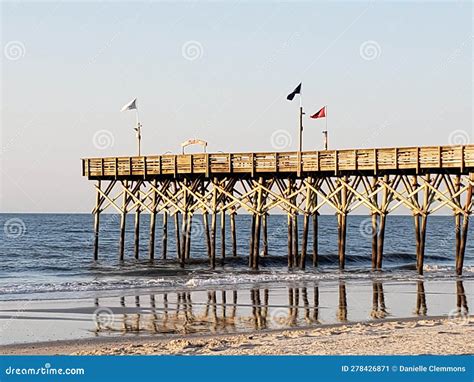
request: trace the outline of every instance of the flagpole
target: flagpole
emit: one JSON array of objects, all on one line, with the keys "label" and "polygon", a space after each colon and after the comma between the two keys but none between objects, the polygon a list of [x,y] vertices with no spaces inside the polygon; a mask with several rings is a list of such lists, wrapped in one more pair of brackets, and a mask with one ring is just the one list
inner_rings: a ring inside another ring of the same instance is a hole
[{"label": "flagpole", "polygon": [[138,149],[138,156],[141,156],[141,126],[139,120],[139,115],[138,108],[136,108],[136,129],[137,133]]},{"label": "flagpole", "polygon": [[325,131],[323,131],[324,137],[324,141],[325,149],[327,152],[328,148],[328,134],[327,121],[328,117],[327,108],[327,104],[325,107]]},{"label": "flagpole", "polygon": [[300,115],[299,134],[299,152],[302,152],[303,146],[303,135],[302,137],[303,129],[303,115],[304,115],[302,103],[302,96],[300,92]]}]

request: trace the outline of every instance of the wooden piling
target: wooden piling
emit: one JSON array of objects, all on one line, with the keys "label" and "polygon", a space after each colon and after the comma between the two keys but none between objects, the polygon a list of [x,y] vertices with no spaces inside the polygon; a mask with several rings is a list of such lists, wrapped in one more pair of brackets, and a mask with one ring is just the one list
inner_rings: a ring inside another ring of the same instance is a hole
[{"label": "wooden piling", "polygon": [[[312,254],[312,263],[313,267],[317,267],[318,265],[318,257],[319,253],[318,242],[318,226],[319,222],[318,221],[319,211],[316,209],[318,205],[318,196],[316,192],[314,192],[313,195],[312,219],[313,233],[313,237],[312,241],[313,245]],[[316,187],[319,187],[320,183],[318,181],[318,186]]]},{"label": "wooden piling", "polygon": [[[342,212],[339,216],[339,268],[344,270],[345,266],[346,239],[347,225],[347,187],[344,185],[340,193],[341,197],[341,202]],[[345,176],[344,180],[347,184],[347,176]]]},{"label": "wooden piling", "polygon": [[318,267],[318,260],[319,255],[318,246],[318,218],[319,212],[317,211],[315,212],[314,212],[312,216],[313,236],[313,241],[312,259],[313,267]]},{"label": "wooden piling", "polygon": [[128,196],[126,191],[124,190],[129,187],[128,186],[128,181],[126,180],[123,185],[124,189],[123,194],[123,201],[121,213],[120,233],[119,248],[119,260],[122,261],[124,260],[124,254],[125,238],[126,220],[127,208]]},{"label": "wooden piling", "polygon": [[[216,260],[216,231],[217,209],[217,190],[215,186],[213,190],[212,201],[212,209],[211,232],[211,268],[215,270]],[[214,184],[218,184],[217,178],[214,178]]]},{"label": "wooden piling", "polygon": [[[378,231],[379,225],[378,221],[379,217],[378,212],[372,209],[372,218],[371,216],[372,224],[372,262],[371,260],[372,270],[374,270],[377,268],[378,246]],[[378,177],[374,175],[370,191],[375,191],[378,186]],[[375,193],[372,197],[372,202],[374,206],[378,206],[378,193]]]},{"label": "wooden piling", "polygon": [[464,259],[466,247],[470,216],[472,210],[472,206],[473,188],[472,184],[474,181],[474,173],[470,173],[468,180],[469,184],[467,188],[466,203],[464,209],[466,214],[463,218],[461,237],[461,241],[459,247],[459,253],[456,259],[456,274],[461,276],[463,269]]},{"label": "wooden piling", "polygon": [[[134,255],[135,259],[139,259],[139,252],[140,230],[140,224],[141,208],[140,204],[137,203],[135,213],[134,237]],[[139,186],[136,192],[136,196],[138,200],[141,200],[140,193],[140,188]]]},{"label": "wooden piling", "polygon": [[[183,200],[184,206],[182,215],[181,228],[181,240],[180,267],[184,267],[186,256],[187,242],[189,238],[188,235],[188,197],[186,188],[183,186]],[[185,186],[187,182],[183,180]]]},{"label": "wooden piling", "polygon": [[[292,250],[293,256],[293,262],[294,266],[298,266],[298,257],[299,253],[298,238],[299,234],[298,225],[298,216],[297,212],[293,212],[293,225],[292,223],[293,230],[292,238],[293,238]],[[295,203],[295,201],[292,202]]]},{"label": "wooden piling", "polygon": [[203,221],[203,226],[206,243],[207,253],[209,260],[211,257],[211,242],[209,228],[208,218],[208,214],[207,210],[205,211],[204,211],[202,215]]},{"label": "wooden piling", "polygon": [[181,226],[180,255],[179,260],[181,268],[182,267],[184,267],[186,254],[187,238],[187,228],[188,214],[184,212],[181,216]]},{"label": "wooden piling", "polygon": [[371,264],[372,266],[372,270],[374,270],[377,268],[378,246],[378,213],[374,212],[372,214],[372,260]]},{"label": "wooden piling", "polygon": [[[457,267],[459,256],[461,244],[461,221],[462,215],[458,210],[455,214],[455,249],[456,249],[455,253],[456,271]],[[458,194],[460,189],[461,183],[461,176],[456,174],[454,184],[454,192]],[[458,196],[454,198],[457,206],[461,206],[461,198],[459,194]]]},{"label": "wooden piling", "polygon": [[254,260],[253,259],[254,255],[254,251],[255,231],[256,220],[255,213],[252,213],[251,220],[250,239],[249,258],[249,267],[251,268],[253,265]]},{"label": "wooden piling", "polygon": [[165,210],[163,213],[162,232],[162,259],[166,260],[167,256],[168,230],[168,212]]},{"label": "wooden piling", "polygon": [[186,244],[185,255],[185,259],[190,259],[191,246],[192,232],[192,221],[193,215],[189,211],[188,216],[187,226],[186,235]]},{"label": "wooden piling", "polygon": [[220,226],[221,246],[221,255],[222,261],[224,261],[226,256],[226,250],[225,245],[226,247],[225,226],[225,210],[223,209],[221,211],[220,222]]},{"label": "wooden piling", "polygon": [[[155,190],[153,190],[152,195],[152,209],[150,215],[150,222],[149,245],[149,259],[152,260],[154,259],[155,247],[155,234],[156,228],[155,230],[156,222],[157,194]],[[153,187],[156,188],[157,186],[157,182],[156,178],[153,182]]]},{"label": "wooden piling", "polygon": [[268,229],[267,225],[268,213],[264,213],[262,217],[262,226],[263,238],[262,242],[263,246],[263,255],[264,257],[268,256]]},{"label": "wooden piling", "polygon": [[[300,268],[305,270],[306,262],[307,245],[308,237],[308,230],[309,218],[311,203],[311,190],[308,185],[306,188],[306,203],[303,223],[302,242],[301,247]],[[308,184],[312,184],[312,178],[307,179]]]},{"label": "wooden piling", "polygon": [[459,253],[459,255],[456,262],[456,272],[457,276],[462,274],[464,259],[466,246],[468,230],[469,222],[469,216],[464,216],[463,219],[461,238],[460,248]]},{"label": "wooden piling", "polygon": [[264,182],[262,176],[259,179],[259,187],[257,192],[257,196],[256,209],[257,213],[255,215],[254,239],[253,258],[252,265],[252,269],[257,270],[259,267],[259,259],[260,255],[259,251],[260,245],[260,240],[261,222],[263,211],[262,212],[263,192],[262,188]]},{"label": "wooden piling", "polygon": [[233,257],[236,257],[237,255],[237,247],[236,230],[235,217],[236,213],[233,209],[230,215],[230,225],[231,233],[232,249],[232,253]]},{"label": "wooden piling", "polygon": [[287,238],[288,258],[288,267],[291,268],[293,267],[293,262],[292,245],[292,238],[293,230],[292,226],[293,222],[291,211],[288,211],[287,216],[288,235]]},{"label": "wooden piling", "polygon": [[[421,274],[419,266],[420,262],[419,258],[421,255],[421,230],[420,232],[421,226],[421,217],[419,212],[414,212],[415,239],[416,243],[416,264],[417,270],[421,275],[423,271],[421,268]],[[412,188],[416,190],[418,187],[418,178],[416,175],[412,177]],[[417,192],[413,197],[414,202],[417,207],[419,206],[419,198]]]},{"label": "wooden piling", "polygon": [[[287,216],[288,226],[288,268],[293,268],[293,213],[291,209],[291,207],[290,209],[289,207]],[[289,198],[291,194],[291,192],[293,188],[293,181],[292,179],[288,179],[288,186],[286,190],[287,198]]]},{"label": "wooden piling", "polygon": [[176,210],[174,215],[175,231],[176,249],[176,253],[177,259],[180,263],[181,265],[182,257],[181,250],[180,235],[179,216],[179,212],[177,211]]},{"label": "wooden piling", "polygon": [[97,182],[96,200],[96,204],[94,218],[94,250],[93,248],[94,254],[94,261],[98,261],[99,236],[100,214],[101,210],[100,209],[100,204],[101,198],[99,190],[101,189],[101,182],[99,179]]},{"label": "wooden piling", "polygon": [[376,268],[380,270],[382,269],[383,254],[384,244],[385,234],[386,216],[384,212],[380,217],[380,223],[378,229],[378,242],[377,255],[377,259]]},{"label": "wooden piling", "polygon": [[[386,216],[387,211],[389,202],[389,194],[388,189],[384,186],[381,205],[381,210],[382,212],[379,217],[380,222],[379,223],[378,230],[377,257],[376,268],[380,270],[382,269],[383,256],[385,236]],[[390,179],[389,175],[384,175],[384,184],[390,184]]]},{"label": "wooden piling", "polygon": [[[422,275],[423,273],[424,259],[426,239],[427,220],[428,216],[429,201],[430,195],[429,190],[425,189],[423,201],[423,210],[424,214],[421,217],[421,222],[420,231],[419,238],[420,236],[419,254],[417,258],[417,269],[419,274]],[[427,177],[426,181],[429,182],[430,180],[430,173],[425,176]]]}]

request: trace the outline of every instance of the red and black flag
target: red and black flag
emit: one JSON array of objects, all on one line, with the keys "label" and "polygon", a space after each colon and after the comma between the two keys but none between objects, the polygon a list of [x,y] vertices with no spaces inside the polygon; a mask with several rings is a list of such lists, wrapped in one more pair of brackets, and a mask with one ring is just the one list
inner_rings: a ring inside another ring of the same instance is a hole
[{"label": "red and black flag", "polygon": [[301,90],[302,84],[301,82],[289,95],[288,93],[287,100],[292,101],[294,98],[296,94],[301,94]]},{"label": "red and black flag", "polygon": [[314,114],[310,116],[310,118],[315,119],[321,118],[325,118],[326,116],[326,106],[325,106],[319,110],[319,111]]}]

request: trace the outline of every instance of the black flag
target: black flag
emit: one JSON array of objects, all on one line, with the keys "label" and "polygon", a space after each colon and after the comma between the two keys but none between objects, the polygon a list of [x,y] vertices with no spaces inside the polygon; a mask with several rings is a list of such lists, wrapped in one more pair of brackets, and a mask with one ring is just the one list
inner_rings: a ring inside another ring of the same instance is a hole
[{"label": "black flag", "polygon": [[291,101],[293,100],[295,95],[297,94],[301,94],[301,90],[302,84],[301,82],[293,91],[292,93],[288,94],[287,99],[287,100]]}]

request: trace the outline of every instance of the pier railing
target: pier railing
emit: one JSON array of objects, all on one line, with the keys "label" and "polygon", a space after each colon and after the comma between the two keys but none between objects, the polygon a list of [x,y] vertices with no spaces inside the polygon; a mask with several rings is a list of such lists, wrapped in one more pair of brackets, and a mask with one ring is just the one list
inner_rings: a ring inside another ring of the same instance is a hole
[{"label": "pier railing", "polygon": [[243,173],[253,175],[257,173],[298,173],[319,172],[326,173],[369,172],[375,174],[382,172],[404,170],[411,170],[417,173],[421,170],[438,169],[454,169],[463,173],[468,168],[474,168],[474,145],[462,146],[439,146],[395,148],[356,149],[342,150],[293,152],[226,153],[193,154],[177,155],[161,155],[118,157],[88,158],[82,160],[83,175],[89,178],[135,176],[145,176],[187,174],[234,174]]}]

